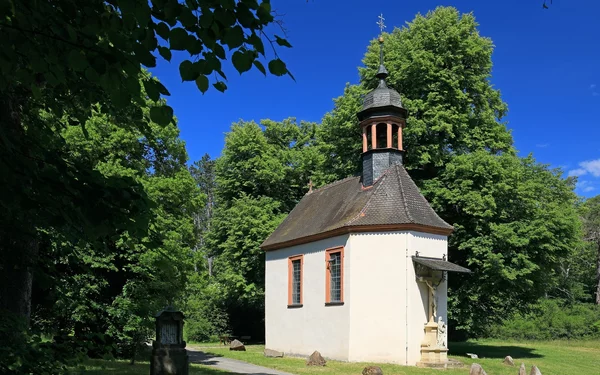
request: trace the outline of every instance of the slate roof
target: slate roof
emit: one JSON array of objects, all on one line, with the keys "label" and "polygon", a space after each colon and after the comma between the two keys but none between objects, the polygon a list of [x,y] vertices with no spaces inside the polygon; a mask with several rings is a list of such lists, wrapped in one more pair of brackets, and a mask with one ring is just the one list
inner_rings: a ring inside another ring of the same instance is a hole
[{"label": "slate roof", "polygon": [[390,106],[396,107],[400,109],[404,109],[401,101],[401,97],[399,93],[395,90],[388,87],[385,83],[385,81],[381,80],[378,87],[365,95],[362,109],[363,111],[369,109],[377,107],[381,107]]},{"label": "slate roof", "polygon": [[450,232],[453,227],[440,218],[431,207],[401,164],[395,164],[388,169],[375,183],[371,188],[364,189],[359,177],[347,178],[325,186],[305,195],[282,223],[260,246],[266,250],[287,246],[286,243],[306,238],[306,242],[310,242],[310,237],[345,228],[372,226],[412,224]]},{"label": "slate roof", "polygon": [[457,272],[468,273],[472,273],[469,269],[455,264],[442,259],[428,257],[412,256],[413,262],[423,265],[430,268],[434,270],[443,271]]}]

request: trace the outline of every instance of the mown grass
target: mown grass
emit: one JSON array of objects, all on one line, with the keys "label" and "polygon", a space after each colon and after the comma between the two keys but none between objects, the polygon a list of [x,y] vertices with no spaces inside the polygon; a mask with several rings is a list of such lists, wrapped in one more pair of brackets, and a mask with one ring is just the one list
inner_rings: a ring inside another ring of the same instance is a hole
[{"label": "mown grass", "polygon": [[[462,343],[450,343],[450,357],[459,360],[465,364],[465,368],[447,370],[442,373],[450,375],[455,374],[468,375],[471,363],[480,363],[489,375],[516,375],[520,364],[525,363],[528,375],[532,365],[538,366],[543,375],[600,375],[600,341],[570,341],[524,342],[518,343],[494,340],[481,340]],[[263,356],[264,345],[247,345],[247,352],[235,352],[217,343],[188,345],[188,349],[196,348],[212,355],[232,358],[298,375],[359,375],[364,367],[371,363],[351,363],[335,361],[328,361],[326,367],[306,367],[305,359],[292,357],[278,358],[267,358]],[[85,374],[90,375],[108,374],[115,375],[149,375],[149,361],[138,362],[133,366],[127,361],[88,360],[80,368],[72,370],[71,375]],[[440,374],[440,370],[424,369],[387,364],[379,364],[385,375],[415,375]],[[212,366],[192,364],[190,368],[190,375],[231,375]],[[517,366],[513,367],[502,364],[505,355],[512,355]],[[479,359],[470,359],[465,356],[466,352],[478,354]]]},{"label": "mown grass", "polygon": [[[129,361],[92,359],[85,362],[77,368],[70,371],[68,375],[98,375],[102,374],[119,375],[146,375],[150,374],[150,365],[148,361],[139,361],[130,366]],[[189,375],[230,375],[230,373],[216,369],[212,367],[195,364],[191,364]]]},{"label": "mown grass", "polygon": [[[482,340],[462,343],[450,343],[450,357],[465,363],[465,368],[445,370],[445,374],[458,374],[465,375],[469,373],[469,366],[475,362],[481,364],[486,371],[488,375],[517,375],[520,363],[525,363],[528,374],[532,365],[536,365],[541,371],[543,375],[595,375],[600,374],[600,341],[561,341],[516,343],[493,340]],[[232,358],[294,374],[302,375],[306,374],[333,375],[360,374],[363,368],[371,363],[352,363],[333,361],[328,361],[327,366],[320,368],[306,366],[303,358],[267,358],[263,356],[264,345],[249,345],[246,352],[231,352],[228,348],[212,343],[192,346],[214,355]],[[380,364],[385,375],[439,374],[440,370],[424,369],[387,364]],[[505,355],[510,355],[514,358],[516,366],[512,367],[502,364]],[[466,352],[478,354],[479,359],[471,359],[465,356]]]}]

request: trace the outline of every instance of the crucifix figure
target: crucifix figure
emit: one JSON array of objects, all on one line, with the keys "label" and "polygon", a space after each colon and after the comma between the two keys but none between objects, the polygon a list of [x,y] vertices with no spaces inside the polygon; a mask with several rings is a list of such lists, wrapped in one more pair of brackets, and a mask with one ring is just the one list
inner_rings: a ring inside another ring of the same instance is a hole
[{"label": "crucifix figure", "polygon": [[380,29],[380,33],[383,33],[383,31],[386,27],[384,23],[385,17],[384,19],[383,14],[380,14],[380,16],[378,16],[379,20],[377,23]]},{"label": "crucifix figure", "polygon": [[430,291],[430,312],[429,310],[430,316],[430,320],[434,322],[437,315],[437,298],[436,294],[437,290],[436,286],[432,285],[429,281],[426,280],[425,282],[428,287]]}]

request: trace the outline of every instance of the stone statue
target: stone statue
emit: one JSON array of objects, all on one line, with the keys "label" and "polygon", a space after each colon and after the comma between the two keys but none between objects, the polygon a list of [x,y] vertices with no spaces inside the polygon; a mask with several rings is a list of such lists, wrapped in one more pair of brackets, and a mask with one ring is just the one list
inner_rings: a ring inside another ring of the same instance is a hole
[{"label": "stone statue", "polygon": [[431,320],[435,320],[435,318],[437,315],[437,295],[436,297],[437,288],[430,283],[429,281],[425,281],[426,284],[430,290],[431,294],[431,307],[432,309],[431,314],[432,312]]},{"label": "stone statue", "polygon": [[447,332],[447,327],[442,318],[443,317],[438,317],[437,341],[437,345],[441,348],[445,348],[446,346]]}]

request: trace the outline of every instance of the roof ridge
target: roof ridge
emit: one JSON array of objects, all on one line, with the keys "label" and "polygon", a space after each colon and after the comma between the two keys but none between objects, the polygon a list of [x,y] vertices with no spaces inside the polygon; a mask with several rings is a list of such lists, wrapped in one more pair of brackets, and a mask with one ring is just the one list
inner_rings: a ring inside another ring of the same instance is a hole
[{"label": "roof ridge", "polygon": [[371,195],[368,199],[364,206],[356,216],[345,223],[344,226],[350,224],[355,221],[359,219],[369,207],[372,200],[382,186],[387,174],[387,169],[374,184],[379,184],[374,189],[372,194]]},{"label": "roof ridge", "polygon": [[[415,221],[412,216],[409,210],[408,205],[406,201],[406,196],[404,188],[404,184],[402,183],[402,179],[401,179],[399,174],[403,172],[399,170],[400,165],[396,164],[395,166],[397,170],[398,173],[396,173],[401,193],[401,197],[407,217],[411,223],[415,223]],[[408,172],[404,171],[408,174]]]},{"label": "roof ridge", "polygon": [[359,176],[352,176],[339,180],[338,180],[322,186],[312,191],[311,194],[321,190],[324,190],[331,187],[336,185],[347,181],[348,180],[354,179],[358,177]]}]

